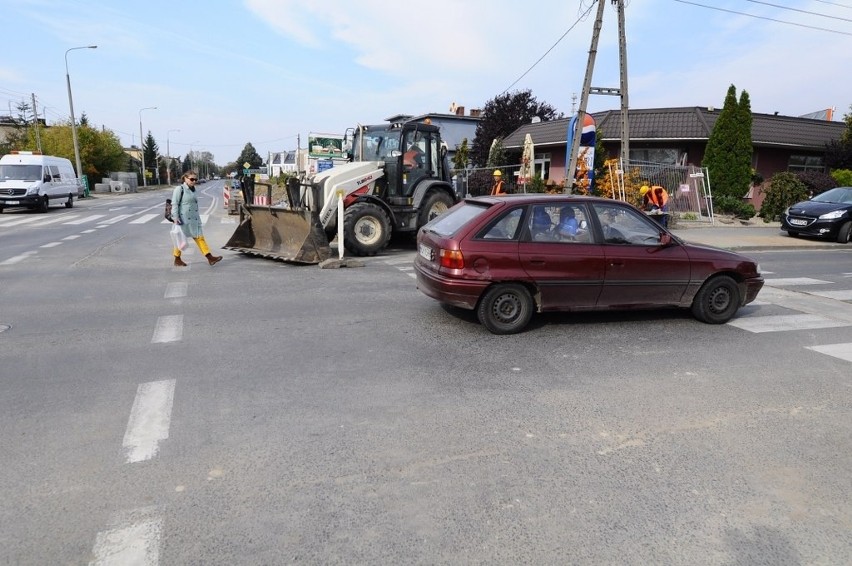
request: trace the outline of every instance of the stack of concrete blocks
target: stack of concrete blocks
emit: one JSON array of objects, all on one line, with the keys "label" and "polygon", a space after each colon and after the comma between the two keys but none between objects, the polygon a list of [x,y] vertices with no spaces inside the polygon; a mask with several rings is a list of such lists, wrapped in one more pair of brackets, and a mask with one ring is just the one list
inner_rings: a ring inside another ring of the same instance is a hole
[{"label": "stack of concrete blocks", "polygon": [[109,178],[102,178],[102,183],[94,183],[94,191],[97,195],[97,193],[109,193],[113,191],[111,187]]},{"label": "stack of concrete blocks", "polygon": [[137,176],[135,172],[115,172],[111,174],[111,180],[122,183],[126,188],[124,192],[137,192],[138,187]]}]

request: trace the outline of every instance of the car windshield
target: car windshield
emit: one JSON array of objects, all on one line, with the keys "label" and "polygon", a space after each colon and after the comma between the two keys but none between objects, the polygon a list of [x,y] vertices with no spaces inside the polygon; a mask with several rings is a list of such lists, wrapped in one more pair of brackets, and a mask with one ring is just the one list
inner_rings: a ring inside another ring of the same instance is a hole
[{"label": "car windshield", "polygon": [[400,130],[396,130],[378,130],[356,131],[353,141],[353,149],[354,161],[385,161],[392,151],[400,150]]},{"label": "car windshield", "polygon": [[852,188],[838,187],[839,188],[834,188],[824,192],[816,196],[811,200],[821,202],[835,203],[852,204]]},{"label": "car windshield", "polygon": [[490,206],[484,203],[477,203],[465,202],[445,213],[437,217],[424,227],[425,230],[432,232],[440,236],[448,237],[456,233],[460,228],[471,220],[484,213]]},{"label": "car windshield", "polygon": [[40,181],[42,178],[42,169],[41,165],[27,165],[14,164],[10,165],[0,165],[0,181],[14,180],[23,181]]}]

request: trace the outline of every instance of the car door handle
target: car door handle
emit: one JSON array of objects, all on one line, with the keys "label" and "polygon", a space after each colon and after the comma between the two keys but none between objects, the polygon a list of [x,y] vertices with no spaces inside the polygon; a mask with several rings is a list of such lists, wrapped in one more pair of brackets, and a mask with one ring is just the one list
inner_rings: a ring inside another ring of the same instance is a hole
[{"label": "car door handle", "polygon": [[529,262],[534,265],[542,265],[546,264],[546,262],[545,258],[539,257],[530,257]]}]

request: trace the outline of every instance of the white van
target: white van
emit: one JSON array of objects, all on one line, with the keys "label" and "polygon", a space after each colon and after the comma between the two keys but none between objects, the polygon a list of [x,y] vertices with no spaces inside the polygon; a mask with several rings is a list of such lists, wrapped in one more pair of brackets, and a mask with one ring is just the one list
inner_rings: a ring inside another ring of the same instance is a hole
[{"label": "white van", "polygon": [[51,201],[62,201],[67,208],[72,208],[74,197],[79,197],[82,188],[70,161],[64,158],[43,155],[37,152],[23,151],[13,151],[0,158],[0,213],[7,207],[26,207],[46,213]]}]

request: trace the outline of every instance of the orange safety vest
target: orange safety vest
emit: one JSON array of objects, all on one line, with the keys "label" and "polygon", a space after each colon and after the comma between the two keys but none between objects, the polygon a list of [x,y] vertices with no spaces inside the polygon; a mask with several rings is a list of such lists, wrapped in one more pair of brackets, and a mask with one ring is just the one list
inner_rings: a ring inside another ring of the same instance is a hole
[{"label": "orange safety vest", "polygon": [[496,181],[493,186],[491,192],[491,196],[498,196],[506,194],[503,189],[503,182],[501,178],[500,180]]},{"label": "orange safety vest", "polygon": [[646,199],[652,204],[662,209],[666,206],[669,197],[667,192],[662,186],[652,186],[646,195]]}]

